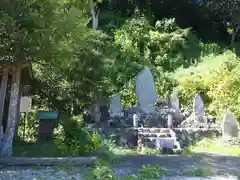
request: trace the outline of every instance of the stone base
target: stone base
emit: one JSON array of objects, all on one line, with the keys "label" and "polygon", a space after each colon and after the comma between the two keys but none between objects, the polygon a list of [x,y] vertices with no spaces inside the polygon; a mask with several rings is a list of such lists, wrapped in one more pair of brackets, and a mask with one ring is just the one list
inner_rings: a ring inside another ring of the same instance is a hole
[{"label": "stone base", "polygon": [[[171,129],[165,128],[112,128],[111,133],[107,132],[105,135],[105,138],[111,138],[115,140],[117,145],[118,145],[125,148],[148,147],[149,148],[157,148],[157,141],[159,138],[162,139],[171,139],[175,142],[174,144],[174,148],[181,149],[179,148],[184,148],[196,143],[198,141],[202,140],[203,138],[218,137],[222,135],[222,133],[220,129],[211,129],[197,128],[193,129],[189,128],[190,129],[184,128],[175,128]],[[109,135],[106,134],[109,133]]]}]

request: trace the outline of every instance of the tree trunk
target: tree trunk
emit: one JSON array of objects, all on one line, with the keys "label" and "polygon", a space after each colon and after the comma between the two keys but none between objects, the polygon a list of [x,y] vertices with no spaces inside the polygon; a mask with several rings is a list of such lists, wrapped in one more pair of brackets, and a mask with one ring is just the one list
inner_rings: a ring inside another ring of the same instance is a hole
[{"label": "tree trunk", "polygon": [[99,20],[99,11],[100,11],[97,7],[93,0],[90,0],[90,7],[92,18],[92,29],[96,29],[95,30],[98,28]]},{"label": "tree trunk", "polygon": [[235,41],[236,37],[236,36],[240,28],[240,25],[238,25],[234,31],[233,31],[231,39],[231,46],[232,48]]},{"label": "tree trunk", "polygon": [[3,70],[3,73],[1,82],[0,97],[0,148],[1,148],[4,135],[3,133],[4,131],[2,121],[3,123],[3,116],[4,108],[6,93],[7,86],[8,80],[8,72],[9,72],[8,68],[7,68]]},{"label": "tree trunk", "polygon": [[9,108],[9,113],[8,117],[7,128],[5,132],[2,145],[0,148],[0,156],[3,157],[7,157],[12,156],[12,145],[15,132],[15,129],[17,121],[17,115],[18,107],[17,109],[18,102],[20,81],[21,71],[21,67],[20,65],[16,65],[12,70],[12,82],[10,99]]},{"label": "tree trunk", "polygon": [[[98,30],[99,18],[100,10],[98,6],[97,7],[97,3],[93,2],[95,1],[93,0],[88,1],[90,2],[90,7],[92,18],[92,29],[96,30],[97,28]],[[100,104],[99,99],[101,99],[101,96],[98,94],[96,94],[96,98],[95,103],[96,103],[93,108],[93,119],[95,122],[99,122],[100,120],[101,115],[100,110]]]}]

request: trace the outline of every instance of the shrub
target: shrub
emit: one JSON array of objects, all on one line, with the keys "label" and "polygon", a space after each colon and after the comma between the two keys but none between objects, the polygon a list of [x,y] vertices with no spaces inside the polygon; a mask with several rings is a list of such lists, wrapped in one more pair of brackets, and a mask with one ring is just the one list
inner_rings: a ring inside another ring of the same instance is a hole
[{"label": "shrub", "polygon": [[190,171],[183,173],[187,176],[201,177],[212,176],[213,174],[212,170],[208,168],[195,168],[191,171]]},{"label": "shrub", "polygon": [[19,125],[18,132],[18,136],[22,139],[24,135],[24,141],[29,142],[35,142],[37,138],[38,134],[39,120],[36,116],[37,112],[36,110],[31,111],[33,112],[28,113],[27,119],[24,118],[26,117],[21,115]]},{"label": "shrub", "polygon": [[168,174],[168,170],[164,168],[162,168],[158,165],[145,165],[139,172],[137,176],[137,179],[142,180],[155,179],[159,179],[163,176],[169,175]]},{"label": "shrub", "polygon": [[192,105],[193,98],[195,94],[199,92],[203,92],[203,99],[207,109],[211,114],[220,116],[221,114],[229,108],[233,109],[237,116],[240,117],[240,89],[239,91],[240,83],[240,68],[239,58],[237,58],[235,54],[230,51],[227,51],[220,55],[211,55],[204,57],[202,62],[197,65],[196,67],[192,67],[187,70],[180,69],[175,73],[175,77],[178,81],[178,85],[176,89],[179,93],[182,104],[187,105]]},{"label": "shrub", "polygon": [[92,172],[87,178],[87,180],[117,180],[118,178],[114,175],[113,171],[108,165],[100,164],[98,165],[94,168]]},{"label": "shrub", "polygon": [[96,152],[97,151],[103,147],[103,143],[101,138],[99,134],[96,130],[91,134],[84,125],[81,116],[74,116],[69,119],[66,119],[62,121],[63,125],[63,130],[62,134],[60,134],[56,143],[57,143],[60,150],[62,153],[67,154],[74,156],[81,155],[88,153]]},{"label": "shrub", "polygon": [[[150,180],[160,179],[163,175],[164,176],[168,175],[168,170],[164,168],[162,168],[158,165],[144,165],[137,174],[133,176],[134,175],[129,175],[123,178],[125,180]],[[100,163],[92,170],[92,171],[90,175],[86,178],[89,180],[118,180],[122,178],[116,176],[114,173],[113,169],[108,165]]]}]

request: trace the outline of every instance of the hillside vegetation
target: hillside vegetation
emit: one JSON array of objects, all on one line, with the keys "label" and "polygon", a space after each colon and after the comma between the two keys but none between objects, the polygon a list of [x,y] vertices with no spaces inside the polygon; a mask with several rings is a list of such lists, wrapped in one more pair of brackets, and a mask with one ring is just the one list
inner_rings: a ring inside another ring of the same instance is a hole
[{"label": "hillside vegetation", "polygon": [[[89,141],[89,136],[81,126],[77,129],[69,129],[70,125],[66,125],[65,121],[69,121],[75,127],[76,122],[82,120],[81,115],[84,109],[94,104],[105,103],[111,95],[121,94],[123,106],[133,106],[137,104],[137,98],[135,92],[135,79],[138,72],[145,66],[150,67],[153,73],[159,98],[167,99],[173,91],[177,91],[180,97],[182,106],[190,106],[195,93],[202,92],[206,108],[210,114],[220,116],[226,109],[231,108],[240,120],[240,74],[238,54],[239,50],[240,10],[239,0],[194,0],[190,1],[182,0],[150,0],[146,1],[138,0],[84,0],[80,1],[74,0],[66,0],[62,1],[56,0],[6,0],[0,2],[0,44],[1,64],[31,62],[33,71],[33,78],[28,89],[24,94],[34,97],[33,105],[35,112],[41,109],[57,109],[64,118],[59,121],[64,128],[63,138],[60,142],[64,149],[72,148],[75,155],[79,152],[92,151],[101,146],[101,143],[90,147],[85,147],[78,144],[78,138],[88,137],[85,144],[93,144],[94,139]],[[10,143],[15,135],[7,134]],[[9,152],[11,151],[11,145],[7,145]],[[84,149],[78,150],[79,145]],[[66,145],[65,141],[72,142]],[[31,118],[35,119],[36,113]],[[34,124],[35,133],[37,129]],[[79,133],[80,129],[84,132]]]}]

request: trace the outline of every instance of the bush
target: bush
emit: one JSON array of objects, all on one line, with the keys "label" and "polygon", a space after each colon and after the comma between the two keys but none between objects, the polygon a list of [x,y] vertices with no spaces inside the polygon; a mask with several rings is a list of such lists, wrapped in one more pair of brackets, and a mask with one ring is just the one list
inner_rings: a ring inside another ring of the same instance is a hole
[{"label": "bush", "polygon": [[20,138],[24,138],[24,141],[29,142],[35,142],[37,138],[38,134],[39,120],[36,115],[38,111],[34,110],[32,112],[28,113],[27,119],[25,119],[25,116],[21,115],[18,130],[18,135]]},{"label": "bush", "polygon": [[90,175],[90,176],[87,177],[87,180],[116,180],[118,179],[114,174],[113,170],[107,165],[101,164],[100,164],[95,167]]},{"label": "bush", "polygon": [[211,55],[204,57],[202,62],[197,65],[196,67],[192,67],[187,70],[180,69],[175,73],[175,77],[178,81],[178,85],[176,89],[179,93],[180,98],[182,103],[186,106],[192,105],[194,95],[199,92],[202,92],[204,102],[206,106],[207,111],[212,114],[220,116],[223,112],[230,108],[236,113],[237,117],[240,117],[240,88],[239,90],[240,84],[240,67],[239,58],[237,58],[235,54],[230,51],[227,51],[220,55]]},{"label": "bush", "polygon": [[152,180],[159,179],[163,176],[169,175],[168,174],[168,170],[164,168],[162,168],[158,165],[147,165],[143,166],[140,170],[135,176],[131,175],[129,175],[123,178],[117,177],[114,173],[113,169],[107,164],[105,164],[99,163],[92,171],[90,175],[86,178],[89,180],[117,180],[121,179],[128,180]]},{"label": "bush", "polygon": [[74,116],[69,119],[66,119],[62,121],[63,125],[63,131],[59,136],[57,141],[58,147],[61,149],[59,150],[65,154],[67,154],[73,156],[81,155],[89,153],[95,152],[103,148],[103,142],[100,135],[99,134],[96,130],[91,134],[84,125],[83,121],[81,116]]},{"label": "bush", "polygon": [[183,173],[187,176],[200,177],[212,176],[213,174],[212,170],[208,168],[195,168],[191,171],[190,171]]}]

